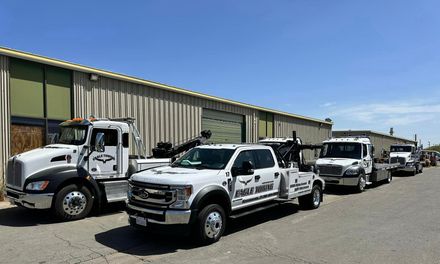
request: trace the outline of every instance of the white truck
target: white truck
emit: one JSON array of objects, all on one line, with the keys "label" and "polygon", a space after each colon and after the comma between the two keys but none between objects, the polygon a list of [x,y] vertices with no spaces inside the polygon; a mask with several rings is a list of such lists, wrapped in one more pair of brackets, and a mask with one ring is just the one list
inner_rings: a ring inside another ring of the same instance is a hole
[{"label": "white truck", "polygon": [[[301,206],[312,209],[318,208],[322,200],[322,195],[325,185],[324,181],[312,171],[300,171],[292,161],[283,159],[276,146],[241,144],[223,144],[221,145],[205,145],[194,148],[188,152],[170,166],[161,167],[133,174],[129,182],[129,191],[127,209],[130,224],[135,227],[155,231],[186,231],[193,232],[203,244],[218,242],[224,231],[228,218],[235,218],[268,208],[283,202],[298,198]],[[298,143],[291,141],[292,147],[290,151],[296,153]]]},{"label": "white truck", "polygon": [[[153,148],[153,157],[146,158],[144,145],[134,124],[134,119],[128,118],[102,119],[91,118],[91,119],[77,118],[60,123],[60,136],[57,144],[53,144],[16,155],[10,158],[7,165],[6,180],[6,195],[13,204],[33,209],[51,209],[57,218],[64,220],[75,220],[87,216],[93,208],[99,209],[106,203],[122,201],[127,200],[128,180],[132,173],[155,167],[168,165],[172,162],[175,155],[203,143],[210,135],[210,131],[203,131],[202,135],[174,148],[168,143],[159,143],[157,148]],[[130,156],[130,151],[137,154]]]},{"label": "white truck", "polygon": [[402,171],[411,173],[413,176],[419,173],[423,173],[423,164],[420,163],[421,150],[417,149],[414,144],[395,144],[390,146],[390,163],[399,163],[401,166],[396,172]]},{"label": "white truck", "polygon": [[374,163],[374,147],[369,138],[364,136],[354,137],[334,138],[324,141],[322,150],[320,154],[320,158],[315,162],[320,175],[328,185],[337,185],[353,187],[357,192],[363,192],[366,186],[374,182],[384,181],[389,184],[392,180],[392,171],[397,169],[400,165],[396,163]]}]

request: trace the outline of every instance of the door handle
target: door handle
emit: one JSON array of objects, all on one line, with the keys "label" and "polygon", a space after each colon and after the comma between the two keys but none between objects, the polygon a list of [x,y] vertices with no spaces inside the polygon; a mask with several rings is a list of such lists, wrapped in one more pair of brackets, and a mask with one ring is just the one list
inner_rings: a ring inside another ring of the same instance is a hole
[{"label": "door handle", "polygon": [[280,174],[278,173],[280,172],[275,172],[274,175],[276,179]]},{"label": "door handle", "polygon": [[259,180],[261,177],[260,175],[255,175],[255,180]]}]

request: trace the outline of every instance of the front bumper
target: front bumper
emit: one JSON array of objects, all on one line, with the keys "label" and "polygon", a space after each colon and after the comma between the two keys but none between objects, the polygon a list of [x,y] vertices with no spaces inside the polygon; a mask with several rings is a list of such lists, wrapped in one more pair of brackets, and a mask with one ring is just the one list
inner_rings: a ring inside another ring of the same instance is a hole
[{"label": "front bumper", "polygon": [[7,187],[6,190],[5,196],[9,199],[11,203],[17,205],[32,209],[47,209],[51,208],[54,194],[52,193],[32,194],[26,193],[12,189]]},{"label": "front bumper", "polygon": [[144,208],[127,203],[127,212],[130,218],[134,218],[137,216],[141,216],[146,218],[149,223],[152,223],[164,225],[189,224],[191,215],[191,210],[159,210],[147,208]]},{"label": "front bumper", "polygon": [[336,176],[320,175],[321,178],[324,179],[326,185],[332,185],[351,186],[357,186],[359,181],[359,175],[347,176]]}]

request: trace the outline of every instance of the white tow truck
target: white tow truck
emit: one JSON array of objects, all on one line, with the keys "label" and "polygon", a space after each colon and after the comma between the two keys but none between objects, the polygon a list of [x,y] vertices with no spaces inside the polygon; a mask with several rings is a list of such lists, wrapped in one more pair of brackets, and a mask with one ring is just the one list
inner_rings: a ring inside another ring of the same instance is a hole
[{"label": "white tow truck", "polygon": [[[13,204],[33,209],[51,209],[57,218],[64,220],[75,220],[87,216],[93,208],[99,209],[106,203],[122,201],[127,200],[128,178],[135,172],[159,166],[169,165],[173,160],[174,156],[206,141],[211,136],[210,131],[203,131],[202,135],[174,148],[168,143],[159,142],[157,147],[153,149],[153,157],[145,158],[145,148],[138,131],[134,124],[134,119],[128,118],[100,119],[92,118],[88,119],[77,118],[60,123],[60,136],[57,144],[53,144],[16,155],[10,158],[7,165],[6,180],[6,195]],[[137,154],[130,156],[130,152]]]},{"label": "white tow truck", "polygon": [[[205,145],[194,148],[188,152],[170,166],[161,167],[133,174],[129,182],[129,191],[127,209],[130,224],[135,227],[157,231],[189,231],[195,233],[202,243],[207,244],[218,241],[224,232],[226,224],[228,218],[235,218],[268,208],[299,197],[299,202],[302,207],[313,209],[318,208],[321,202],[325,183],[310,167],[308,171],[301,171],[294,160],[298,160],[299,146],[298,142],[293,140],[281,145],[288,144],[287,149],[282,156],[277,150],[283,146],[269,142],[270,146],[261,144],[239,144]],[[292,157],[292,160],[287,160],[282,157]]]},{"label": "white tow truck", "polygon": [[334,185],[351,186],[358,192],[363,192],[366,186],[374,182],[384,181],[389,184],[392,180],[392,172],[401,166],[397,163],[374,163],[374,147],[369,138],[364,136],[354,137],[334,138],[324,141],[320,157],[316,162],[317,167],[320,175],[328,185]]},{"label": "white tow truck", "polygon": [[419,173],[423,173],[423,166],[420,162],[421,150],[417,148],[414,144],[395,144],[390,146],[390,163],[398,163],[402,166],[396,171],[402,171],[411,173],[413,176]]}]

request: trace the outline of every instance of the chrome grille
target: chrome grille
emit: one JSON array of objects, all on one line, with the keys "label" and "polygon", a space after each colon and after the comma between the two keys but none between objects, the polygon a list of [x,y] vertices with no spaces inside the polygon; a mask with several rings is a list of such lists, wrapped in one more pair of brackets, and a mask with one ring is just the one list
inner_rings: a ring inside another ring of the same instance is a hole
[{"label": "chrome grille", "polygon": [[22,186],[22,162],[18,161],[14,159],[10,159],[8,162],[7,167],[6,184],[10,186],[15,187],[21,188]]},{"label": "chrome grille", "polygon": [[136,204],[144,204],[154,206],[168,206],[176,201],[176,191],[172,190],[165,186],[159,185],[154,185],[135,182],[131,182],[130,186],[131,188],[131,194],[130,201]]},{"label": "chrome grille", "polygon": [[325,165],[321,165],[319,166],[318,166],[320,173],[320,175],[324,175],[341,176],[342,174],[342,166],[337,165],[335,166]]},{"label": "chrome grille", "polygon": [[406,163],[406,159],[403,157],[391,157],[391,159],[390,163],[398,163],[402,165],[405,165]]}]

